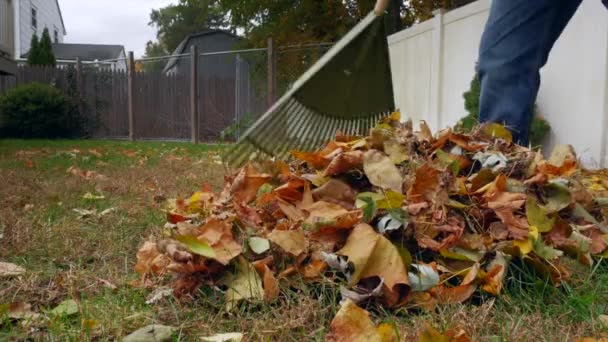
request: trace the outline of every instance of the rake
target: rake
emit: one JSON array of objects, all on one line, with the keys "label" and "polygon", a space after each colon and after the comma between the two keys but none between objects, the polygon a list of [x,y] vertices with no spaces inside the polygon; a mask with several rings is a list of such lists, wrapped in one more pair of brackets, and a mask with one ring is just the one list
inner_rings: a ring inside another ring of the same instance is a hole
[{"label": "rake", "polygon": [[383,17],[389,0],[378,0],[373,10],[300,77],[284,95],[243,134],[235,145],[225,153],[224,159],[229,165],[237,167],[256,157],[275,157],[279,159],[288,159],[292,150],[310,151],[316,149],[331,140],[338,131],[346,135],[365,135],[380,119],[394,111],[392,82],[387,42]]}]

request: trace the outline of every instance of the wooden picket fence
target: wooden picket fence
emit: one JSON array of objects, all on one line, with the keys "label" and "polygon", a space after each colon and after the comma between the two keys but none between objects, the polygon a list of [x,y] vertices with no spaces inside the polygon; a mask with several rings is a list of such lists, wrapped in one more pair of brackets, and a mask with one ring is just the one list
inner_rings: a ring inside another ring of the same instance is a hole
[{"label": "wooden picket fence", "polygon": [[75,66],[59,68],[20,66],[15,76],[0,76],[0,95],[16,86],[33,82],[51,84],[67,95],[75,97],[79,95],[80,111],[87,119],[87,131],[93,138],[103,138],[126,139],[130,137],[129,116],[129,101],[133,101],[133,116],[134,120],[133,135],[135,139],[183,140],[191,138],[190,105],[190,75],[155,73],[133,73],[133,95],[129,95],[129,75],[127,71],[98,69],[91,67],[79,68]]}]

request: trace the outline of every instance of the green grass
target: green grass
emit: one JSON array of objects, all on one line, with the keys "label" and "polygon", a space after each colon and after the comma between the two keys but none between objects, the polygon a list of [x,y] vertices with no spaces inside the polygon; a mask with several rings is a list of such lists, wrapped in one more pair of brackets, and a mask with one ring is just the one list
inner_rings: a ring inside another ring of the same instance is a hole
[{"label": "green grass", "polygon": [[[282,296],[276,304],[243,303],[231,314],[226,313],[222,295],[209,287],[202,287],[195,301],[181,303],[169,297],[153,305],[144,304],[151,290],[132,285],[140,278],[133,270],[137,249],[147,237],[158,232],[165,219],[155,198],[160,197],[171,198],[187,196],[208,181],[217,190],[221,189],[225,168],[216,163],[219,146],[195,146],[185,143],[97,141],[33,141],[5,140],[0,142],[0,242],[0,260],[18,264],[29,270],[24,277],[0,280],[0,340],[115,340],[152,322],[178,327],[175,339],[188,340],[223,332],[244,331],[247,341],[306,341],[323,339],[339,306],[339,285],[328,282],[306,283],[298,278],[281,280]],[[570,283],[557,287],[541,280],[527,267],[514,265],[509,272],[507,285],[500,297],[483,296],[474,298],[470,304],[441,306],[434,312],[404,310],[387,310],[374,305],[367,307],[376,323],[390,322],[395,324],[402,341],[415,340],[419,329],[427,322],[441,330],[462,328],[476,341],[550,341],[573,340],[585,336],[601,336],[607,332],[598,320],[608,309],[608,261],[600,261],[593,269],[573,263],[569,266],[576,271]],[[20,301],[30,303],[35,311],[43,313],[67,298],[79,301],[79,314],[68,317],[47,317],[31,326],[8,320],[1,305]],[[102,217],[81,218],[73,209],[103,210],[115,207],[112,213]],[[70,167],[93,171],[106,177],[102,179],[85,179],[67,172]],[[98,200],[83,199],[87,192],[106,197]]]}]

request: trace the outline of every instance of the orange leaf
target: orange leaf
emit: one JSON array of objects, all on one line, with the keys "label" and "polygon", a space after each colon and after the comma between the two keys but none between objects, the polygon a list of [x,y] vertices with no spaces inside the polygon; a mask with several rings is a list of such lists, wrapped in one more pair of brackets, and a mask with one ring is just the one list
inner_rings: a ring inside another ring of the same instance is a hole
[{"label": "orange leaf", "polygon": [[235,178],[233,182],[230,190],[235,200],[235,201],[248,203],[255,199],[257,194],[258,189],[270,179],[270,175],[259,173],[257,169],[249,164],[242,168]]},{"label": "orange leaf", "polygon": [[432,200],[433,196],[437,191],[439,183],[439,171],[428,164],[424,164],[416,170],[416,177],[407,194],[408,202],[419,203],[428,200]]},{"label": "orange leaf", "polygon": [[324,172],[324,176],[331,176],[341,174],[351,170],[360,169],[363,167],[363,151],[354,151],[343,153],[339,155],[332,160],[327,167]]},{"label": "orange leaf", "polygon": [[437,299],[440,304],[453,304],[462,303],[470,298],[477,288],[477,284],[469,284],[453,287],[447,287],[443,285],[438,286],[432,289]]},{"label": "orange leaf", "polygon": [[316,169],[319,170],[326,168],[330,164],[330,159],[329,159],[322,155],[318,152],[306,152],[292,151],[291,153],[293,157],[297,159],[305,162]]},{"label": "orange leaf", "polygon": [[137,262],[135,266],[135,271],[143,276],[149,273],[160,275],[164,273],[166,269],[170,262],[169,258],[165,255],[160,252],[156,243],[148,241],[144,243],[144,244],[137,253]]},{"label": "orange leaf", "polygon": [[382,342],[381,337],[376,328],[371,320],[367,311],[359,307],[351,300],[347,299],[343,304],[332,321],[330,327],[330,331],[324,341],[329,342]]},{"label": "orange leaf", "polygon": [[213,249],[215,253],[215,259],[222,264],[227,265],[232,259],[241,254],[242,250],[242,246],[234,240],[231,228],[231,224],[212,217],[201,229],[201,233],[197,239],[207,242]]},{"label": "orange leaf", "polygon": [[292,231],[276,230],[276,229],[268,235],[268,239],[277,245],[282,249],[288,253],[292,254],[293,256],[297,256],[307,251],[308,247],[308,242],[303,232],[299,231]]}]

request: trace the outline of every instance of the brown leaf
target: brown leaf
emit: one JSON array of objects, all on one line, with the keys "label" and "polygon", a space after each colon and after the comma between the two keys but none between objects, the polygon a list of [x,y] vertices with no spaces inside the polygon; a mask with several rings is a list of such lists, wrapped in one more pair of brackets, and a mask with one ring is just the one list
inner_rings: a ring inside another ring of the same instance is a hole
[{"label": "brown leaf", "polygon": [[264,301],[269,302],[274,300],[279,297],[280,291],[278,282],[273,273],[270,269],[267,264],[263,263],[258,263],[254,262],[252,265],[260,275],[262,278],[262,282],[264,290]]},{"label": "brown leaf", "polygon": [[401,304],[406,297],[410,290],[410,286],[406,269],[400,254],[396,247],[387,239],[374,231],[372,227],[366,224],[362,223],[356,226],[351,233],[345,245],[337,254],[348,257],[348,262],[354,264],[354,272],[349,283],[351,286],[356,284],[363,279],[376,277],[384,280],[384,287],[383,300],[386,305],[390,307]]},{"label": "brown leaf", "polygon": [[289,220],[296,221],[302,221],[305,217],[303,212],[299,209],[283,200],[279,200],[278,202],[278,206],[279,206],[281,210]]},{"label": "brown leaf", "polygon": [[524,217],[519,216],[515,216],[512,210],[508,209],[502,209],[494,211],[500,219],[507,227],[509,234],[513,239],[520,240],[526,240],[529,235],[529,225],[527,219]]},{"label": "brown leaf", "polygon": [[40,314],[32,311],[32,307],[31,304],[22,302],[9,303],[7,312],[9,318],[21,320],[31,321],[36,319],[40,317]]},{"label": "brown leaf", "polygon": [[326,183],[312,192],[314,200],[321,201],[337,204],[349,210],[353,210],[357,196],[357,192],[350,186],[346,183],[340,180],[332,178]]},{"label": "brown leaf", "polygon": [[470,342],[470,339],[464,330],[460,329],[455,329],[449,330],[443,334],[441,333],[429,324],[425,323],[423,328],[419,331],[418,340],[420,342]]},{"label": "brown leaf", "polygon": [[143,276],[149,273],[160,275],[164,273],[170,261],[168,257],[160,252],[156,243],[147,240],[137,253],[137,262],[135,266],[135,271]]},{"label": "brown leaf", "polygon": [[501,252],[496,252],[496,254],[492,260],[486,267],[487,271],[481,280],[483,290],[498,297],[502,289],[508,266],[509,260],[507,256]]},{"label": "brown leaf", "polygon": [[423,165],[416,170],[416,177],[414,182],[411,186],[407,193],[407,198],[409,202],[418,203],[426,201],[432,201],[433,197],[436,193],[439,185],[439,171],[427,163]]},{"label": "brown leaf", "polygon": [[344,229],[351,228],[360,221],[361,210],[349,211],[339,205],[330,203],[323,201],[318,201],[308,208],[309,214],[308,218],[304,221],[305,225],[313,229],[318,229],[324,227],[330,227]]},{"label": "brown leaf", "polygon": [[301,210],[308,210],[314,203],[313,195],[311,190],[310,188],[310,184],[309,182],[305,182],[304,189],[302,197],[302,200],[297,203],[296,207]]},{"label": "brown leaf", "polygon": [[364,155],[362,151],[357,150],[340,154],[334,158],[329,164],[325,170],[323,176],[332,176],[341,174],[353,170],[358,169],[362,169],[363,165],[363,155]]},{"label": "brown leaf", "polygon": [[381,337],[376,328],[371,320],[367,311],[359,307],[352,301],[347,299],[343,304],[332,321],[330,327],[330,332],[325,338],[325,342],[382,342]]},{"label": "brown leaf", "polygon": [[215,257],[214,259],[223,264],[226,265],[234,258],[242,253],[242,245],[234,240],[232,232],[232,226],[228,222],[220,220],[216,218],[210,218],[201,229],[201,234],[197,237],[199,240],[207,242],[213,249],[215,253]]},{"label": "brown leaf", "polygon": [[273,194],[275,194],[282,199],[288,202],[293,203],[301,200],[303,195],[300,189],[302,189],[306,183],[309,183],[305,179],[297,177],[293,177],[287,181],[287,182],[273,190]]},{"label": "brown leaf", "polygon": [[189,252],[187,250],[186,246],[177,241],[173,240],[160,240],[157,245],[158,251],[165,254],[172,260],[179,263],[187,263],[193,259],[193,255]]},{"label": "brown leaf", "polygon": [[487,197],[488,203],[488,208],[495,210],[504,210],[506,209],[514,211],[520,209],[525,203],[528,198],[526,194],[518,193],[499,192]]},{"label": "brown leaf", "polygon": [[0,278],[3,277],[9,277],[18,276],[23,274],[27,271],[23,267],[16,265],[12,263],[2,262],[0,262]]},{"label": "brown leaf", "polygon": [[364,171],[370,182],[372,184],[386,190],[392,190],[402,194],[403,179],[401,172],[385,154],[377,150],[368,150],[364,156]]},{"label": "brown leaf", "polygon": [[477,284],[469,284],[453,287],[447,287],[444,285],[440,285],[432,289],[435,296],[440,304],[455,304],[462,303],[470,298],[477,288]]},{"label": "brown leaf", "polygon": [[230,191],[236,202],[243,202],[248,203],[255,199],[259,188],[270,180],[270,175],[261,173],[252,165],[249,164],[240,170],[233,182]]},{"label": "brown leaf", "polygon": [[303,253],[307,251],[308,247],[308,242],[303,232],[301,231],[292,231],[278,230],[274,229],[268,236],[268,239],[280,247],[285,251],[293,255],[294,256],[298,256]]},{"label": "brown leaf", "polygon": [[320,260],[313,260],[313,261],[303,267],[301,271],[302,276],[306,279],[313,279],[321,277],[321,276],[326,269],[328,265],[324,262]]},{"label": "brown leaf", "polygon": [[321,170],[327,167],[330,163],[330,159],[322,155],[318,152],[308,152],[292,151],[291,153],[294,158],[305,162],[317,170]]}]

